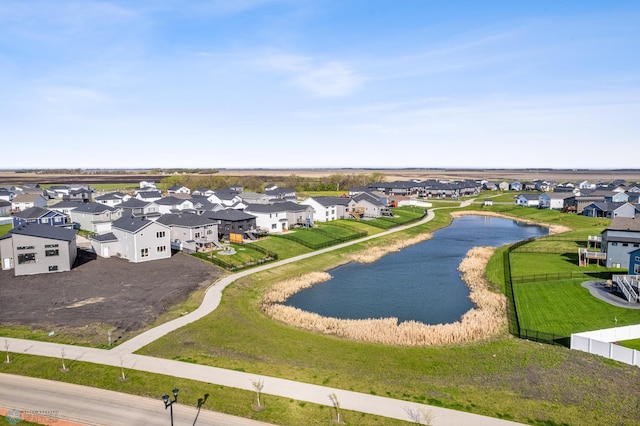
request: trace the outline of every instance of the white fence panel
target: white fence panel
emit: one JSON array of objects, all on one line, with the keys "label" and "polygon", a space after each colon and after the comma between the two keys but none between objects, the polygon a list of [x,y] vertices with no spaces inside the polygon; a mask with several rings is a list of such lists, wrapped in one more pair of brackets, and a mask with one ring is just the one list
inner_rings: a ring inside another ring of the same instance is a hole
[{"label": "white fence panel", "polygon": [[611,348],[611,359],[628,364],[633,365],[634,357],[634,349],[627,348],[613,344],[610,344]]},{"label": "white fence panel", "polygon": [[597,340],[591,339],[590,344],[590,353],[598,355],[609,358],[610,348],[610,343]]},{"label": "white fence panel", "polygon": [[576,334],[572,334],[571,337],[570,349],[580,350],[585,352],[589,352],[589,348],[590,340],[588,337],[584,337]]}]

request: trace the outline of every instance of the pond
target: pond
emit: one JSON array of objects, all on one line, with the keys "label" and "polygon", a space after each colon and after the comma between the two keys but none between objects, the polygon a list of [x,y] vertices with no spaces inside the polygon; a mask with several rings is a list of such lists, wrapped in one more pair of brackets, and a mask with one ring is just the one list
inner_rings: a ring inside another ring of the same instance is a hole
[{"label": "pond", "polygon": [[399,322],[413,320],[428,324],[443,324],[457,321],[474,306],[469,297],[469,289],[463,281],[457,268],[469,249],[476,246],[489,246],[496,247],[529,238],[548,234],[548,228],[503,218],[480,216],[464,216],[454,220],[450,226],[434,232],[432,239],[389,254],[371,264],[349,263],[328,271],[332,279],[296,293],[284,304],[324,316],[345,319],[360,319],[398,317]]}]

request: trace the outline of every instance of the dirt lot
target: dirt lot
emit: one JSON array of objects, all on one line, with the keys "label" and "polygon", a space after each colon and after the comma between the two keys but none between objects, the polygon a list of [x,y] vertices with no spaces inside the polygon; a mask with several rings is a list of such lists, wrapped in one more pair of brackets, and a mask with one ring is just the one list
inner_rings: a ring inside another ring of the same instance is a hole
[{"label": "dirt lot", "polygon": [[12,270],[0,272],[0,325],[28,325],[41,329],[52,327],[70,329],[93,326],[117,329],[119,334],[126,334],[144,328],[170,307],[187,299],[188,295],[196,289],[207,286],[223,275],[220,270],[196,258],[182,254],[175,254],[169,259],[135,264],[119,258],[105,259],[82,251],[80,265],[68,272],[15,277]]}]

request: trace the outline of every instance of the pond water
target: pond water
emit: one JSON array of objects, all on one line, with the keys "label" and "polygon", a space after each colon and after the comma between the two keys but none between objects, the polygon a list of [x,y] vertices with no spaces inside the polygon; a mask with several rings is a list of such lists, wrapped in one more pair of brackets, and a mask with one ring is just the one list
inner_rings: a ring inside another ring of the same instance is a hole
[{"label": "pond water", "polygon": [[434,232],[432,239],[389,254],[371,264],[349,263],[328,271],[332,279],[296,293],[287,300],[285,304],[325,316],[346,319],[360,319],[397,317],[400,322],[413,320],[429,324],[441,324],[454,322],[474,306],[469,297],[469,289],[463,281],[457,268],[469,249],[476,246],[491,246],[496,247],[528,238],[549,234],[547,228],[503,218],[480,216],[464,216],[454,220],[450,226]]}]

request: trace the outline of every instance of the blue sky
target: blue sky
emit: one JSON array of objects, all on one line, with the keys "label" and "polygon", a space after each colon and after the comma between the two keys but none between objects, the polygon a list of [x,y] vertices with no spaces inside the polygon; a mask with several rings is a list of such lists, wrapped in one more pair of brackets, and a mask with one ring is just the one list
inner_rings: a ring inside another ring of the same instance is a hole
[{"label": "blue sky", "polygon": [[351,167],[355,168],[462,167],[640,168],[640,1],[587,1],[293,0],[129,1],[1,0],[0,13],[0,168],[63,167],[98,168],[167,167],[263,168]]}]

